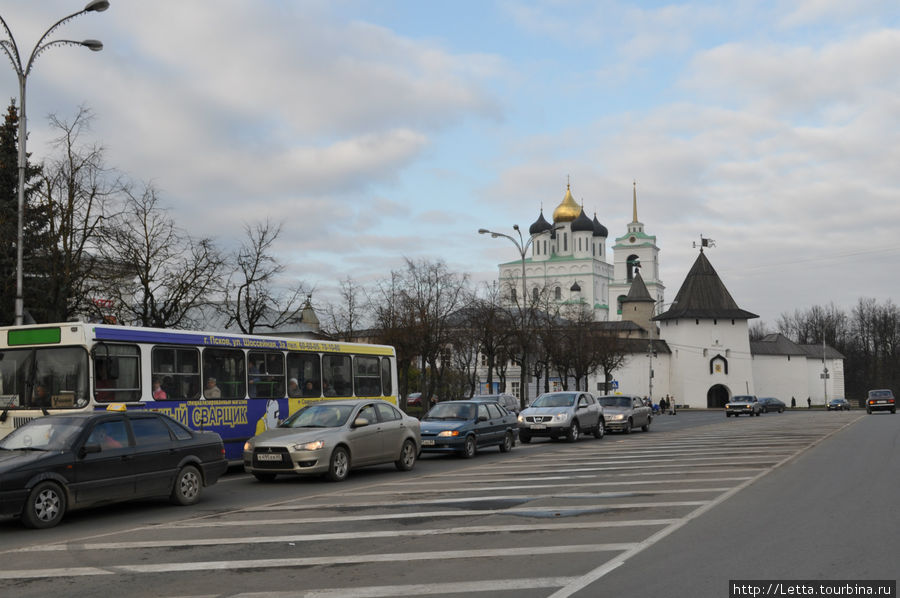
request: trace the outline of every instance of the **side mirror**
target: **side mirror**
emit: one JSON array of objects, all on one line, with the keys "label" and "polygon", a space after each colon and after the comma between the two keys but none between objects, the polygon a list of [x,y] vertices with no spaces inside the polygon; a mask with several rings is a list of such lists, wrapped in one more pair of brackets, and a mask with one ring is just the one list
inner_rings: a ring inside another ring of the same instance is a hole
[{"label": "side mirror", "polygon": [[358,417],[354,420],[353,425],[353,427],[356,428],[364,427],[369,425],[369,423],[368,419],[360,417]]},{"label": "side mirror", "polygon": [[98,443],[84,444],[79,451],[79,457],[84,458],[88,454],[93,453],[97,453],[101,452],[101,447]]}]

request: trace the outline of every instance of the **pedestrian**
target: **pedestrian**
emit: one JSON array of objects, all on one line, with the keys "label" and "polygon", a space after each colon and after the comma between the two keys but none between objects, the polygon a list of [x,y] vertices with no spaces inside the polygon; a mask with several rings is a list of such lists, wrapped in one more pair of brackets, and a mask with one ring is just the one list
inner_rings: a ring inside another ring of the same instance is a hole
[{"label": "pedestrian", "polygon": [[807,400],[808,405],[808,409],[811,409],[811,399],[809,396]]},{"label": "pedestrian", "polygon": [[791,402],[791,406],[792,408],[796,408],[796,401],[795,397],[792,396]]},{"label": "pedestrian", "polygon": [[675,415],[677,414],[676,407],[676,400],[674,396],[672,396],[669,402],[670,402],[671,410],[671,415]]},{"label": "pedestrian", "polygon": [[665,414],[668,407],[668,395],[666,395],[666,397],[660,399],[660,412],[661,414]]}]

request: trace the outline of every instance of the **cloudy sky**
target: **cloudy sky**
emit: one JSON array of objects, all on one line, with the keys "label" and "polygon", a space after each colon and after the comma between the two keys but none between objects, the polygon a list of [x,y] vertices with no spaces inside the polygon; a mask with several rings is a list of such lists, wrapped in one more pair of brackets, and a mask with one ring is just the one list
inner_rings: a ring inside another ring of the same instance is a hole
[{"label": "cloudy sky", "polygon": [[[476,234],[479,227],[511,232],[512,225],[530,226],[543,208],[548,217],[564,196],[568,176],[574,196],[609,229],[611,238],[623,235],[631,218],[632,182],[637,181],[639,218],[661,247],[661,273],[671,302],[695,258],[701,234],[716,241],[708,256],[740,306],[773,326],[780,314],[832,303],[849,310],[861,296],[884,301],[900,297],[900,4],[895,0],[824,0],[621,2],[591,0],[467,1],[112,0],[108,12],[83,15],[59,30],[58,38],[100,38],[106,47],[97,55],[81,48],[54,48],[40,56],[28,80],[29,149],[38,160],[49,153],[47,115],[72,116],[80,104],[96,112],[91,135],[106,148],[107,162],[137,181],[153,181],[175,218],[194,234],[212,236],[224,247],[241,241],[244,226],[267,217],[285,225],[277,255],[324,300],[346,276],[363,283],[384,278],[406,258],[440,259],[477,281],[497,278],[497,264],[518,258],[512,244]],[[0,11],[24,54],[54,21],[84,6],[77,0],[0,0]],[[14,72],[8,67],[0,72],[0,84],[10,98],[19,96]]]}]

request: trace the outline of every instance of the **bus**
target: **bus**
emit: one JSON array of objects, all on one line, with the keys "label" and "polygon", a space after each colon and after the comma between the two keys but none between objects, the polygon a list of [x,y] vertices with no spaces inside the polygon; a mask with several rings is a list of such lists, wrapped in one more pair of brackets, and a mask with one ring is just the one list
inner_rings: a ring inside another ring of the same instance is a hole
[{"label": "bus", "polygon": [[55,324],[0,327],[0,438],[33,418],[61,411],[104,409],[112,403],[125,403],[128,409],[148,409],[165,414],[194,429],[215,431],[223,437],[229,462],[241,462],[245,440],[274,426],[307,403],[335,398],[379,398],[397,404],[397,356],[392,346],[213,332],[186,331],[73,322]]}]

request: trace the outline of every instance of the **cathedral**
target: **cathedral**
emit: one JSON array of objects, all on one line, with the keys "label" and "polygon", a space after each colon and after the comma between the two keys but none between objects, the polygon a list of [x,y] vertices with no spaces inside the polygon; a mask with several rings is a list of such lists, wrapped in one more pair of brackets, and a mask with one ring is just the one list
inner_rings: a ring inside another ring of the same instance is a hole
[{"label": "cathedral", "polygon": [[[523,288],[535,299],[544,292],[556,305],[587,304],[595,321],[609,327],[622,337],[628,356],[624,365],[612,373],[611,388],[607,389],[603,371],[589,376],[589,390],[595,394],[620,393],[652,397],[653,403],[668,395],[679,407],[720,408],[734,395],[775,396],[791,406],[792,399],[802,406],[844,396],[843,355],[826,345],[797,345],[779,333],[751,342],[748,321],[759,316],[738,306],[704,252],[702,242],[698,256],[671,304],[665,303],[665,287],[659,275],[659,249],[656,236],[648,234],[638,218],[636,183],[632,199],[632,219],[623,235],[613,238],[610,257],[607,245],[609,230],[574,201],[569,184],[549,223],[542,212],[529,229],[531,256],[499,265],[501,283],[505,283],[515,301],[515,291]],[[481,392],[507,391],[519,396],[518,375],[510,370],[507,376],[511,388],[481,388]],[[531,383],[527,395],[530,400],[544,390]],[[560,381],[551,379],[553,388],[560,389]]]}]

